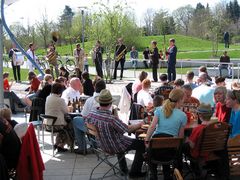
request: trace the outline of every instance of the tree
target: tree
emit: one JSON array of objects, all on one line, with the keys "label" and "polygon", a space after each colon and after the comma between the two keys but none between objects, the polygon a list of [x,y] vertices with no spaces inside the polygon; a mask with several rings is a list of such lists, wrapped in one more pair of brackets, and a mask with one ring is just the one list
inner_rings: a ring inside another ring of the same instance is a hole
[{"label": "tree", "polygon": [[[60,17],[59,24],[59,26],[61,37],[64,37],[65,42],[66,41],[70,43],[71,47],[71,51],[73,52],[72,43],[72,39],[71,32],[72,22],[74,14],[74,13],[70,7],[66,5],[63,11],[63,13]],[[63,39],[59,40],[62,41]]]},{"label": "tree", "polygon": [[152,9],[147,9],[145,13],[144,14],[144,18],[143,16],[144,23],[145,33],[147,36],[152,35],[152,33],[153,19],[155,11]]},{"label": "tree", "polygon": [[44,48],[47,53],[48,42],[50,42],[51,32],[51,31],[53,28],[53,23],[48,21],[48,18],[46,14],[46,12],[45,10],[45,14],[42,15],[42,17],[41,21],[37,22],[37,33],[38,33],[41,38],[42,36]]},{"label": "tree", "polygon": [[173,16],[175,20],[177,27],[182,31],[184,31],[185,35],[188,35],[190,24],[191,21],[194,13],[194,8],[190,5],[186,5],[188,6],[181,7],[177,9],[174,11],[173,12]]}]

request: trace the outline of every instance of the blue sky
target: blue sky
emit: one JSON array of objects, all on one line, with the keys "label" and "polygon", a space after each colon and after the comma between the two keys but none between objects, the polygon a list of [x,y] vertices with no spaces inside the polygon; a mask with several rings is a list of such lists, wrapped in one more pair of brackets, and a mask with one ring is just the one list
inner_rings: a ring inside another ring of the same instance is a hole
[{"label": "blue sky", "polygon": [[[42,14],[46,11],[49,20],[56,21],[58,17],[62,12],[65,6],[65,5],[69,5],[75,12],[80,10],[78,7],[83,6],[91,7],[92,3],[97,1],[95,0],[19,0],[12,5],[5,8],[5,16],[9,25],[15,22],[23,23],[26,27],[29,21],[29,24],[33,24],[40,19]],[[147,8],[158,9],[165,9],[171,12],[179,7],[184,6],[190,3],[194,8],[199,1],[205,6],[208,2],[212,8],[212,6],[219,2],[227,2],[222,0],[146,0],[125,0],[129,6],[131,6],[135,13],[141,25],[141,19],[143,15]],[[116,0],[108,0],[112,3],[116,2]],[[107,0],[101,0],[101,2],[107,2]]]}]

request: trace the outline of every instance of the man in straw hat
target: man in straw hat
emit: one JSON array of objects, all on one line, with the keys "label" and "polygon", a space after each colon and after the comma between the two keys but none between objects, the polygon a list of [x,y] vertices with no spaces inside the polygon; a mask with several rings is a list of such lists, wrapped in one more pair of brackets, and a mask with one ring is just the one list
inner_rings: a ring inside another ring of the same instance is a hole
[{"label": "man in straw hat", "polygon": [[143,154],[145,150],[144,143],[142,140],[132,139],[122,134],[129,132],[133,132],[140,128],[144,123],[140,123],[133,125],[127,125],[122,122],[119,118],[113,115],[111,111],[113,99],[111,94],[109,90],[104,89],[100,92],[99,96],[95,97],[96,101],[99,103],[100,107],[95,110],[92,110],[86,118],[87,123],[95,125],[98,130],[99,134],[99,139],[100,147],[106,152],[113,154],[117,154],[118,159],[120,160],[119,165],[123,173],[127,174],[128,170],[125,158],[124,156],[126,151],[132,150],[136,150],[135,156],[132,165],[129,175],[131,177],[142,177],[146,174],[141,172],[141,168],[143,163],[143,158],[142,154]]}]

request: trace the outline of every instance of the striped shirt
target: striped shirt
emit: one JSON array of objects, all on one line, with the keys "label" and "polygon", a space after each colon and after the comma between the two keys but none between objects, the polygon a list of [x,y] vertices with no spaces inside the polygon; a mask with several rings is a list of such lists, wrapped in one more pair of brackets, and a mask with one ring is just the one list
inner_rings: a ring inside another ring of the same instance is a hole
[{"label": "striped shirt", "polygon": [[99,136],[99,140],[98,138],[99,145],[102,149],[104,151],[111,154],[125,152],[127,148],[131,145],[133,140],[129,137],[122,135],[126,132],[128,132],[128,126],[122,122],[119,118],[113,115],[112,115],[111,111],[107,110],[102,110],[98,108],[96,109],[91,111],[87,117],[85,122],[95,125],[98,130]]}]

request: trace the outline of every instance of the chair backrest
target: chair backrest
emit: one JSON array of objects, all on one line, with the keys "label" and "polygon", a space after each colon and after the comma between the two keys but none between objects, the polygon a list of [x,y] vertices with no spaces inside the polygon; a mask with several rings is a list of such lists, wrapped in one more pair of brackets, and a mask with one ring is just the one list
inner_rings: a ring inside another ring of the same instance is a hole
[{"label": "chair backrest", "polygon": [[216,151],[224,150],[226,147],[228,139],[230,128],[230,126],[226,123],[219,122],[215,122],[205,127],[202,134],[200,144],[200,154],[203,154]]},{"label": "chair backrest", "polygon": [[150,149],[169,149],[167,148],[179,149],[183,141],[183,138],[167,137],[162,137],[158,138],[152,138],[150,142]]},{"label": "chair backrest", "polygon": [[86,123],[88,133],[93,136],[97,138],[99,137],[98,132],[96,126],[92,124]]},{"label": "chair backrest", "polygon": [[41,98],[35,97],[37,98],[33,98],[32,103],[30,115],[29,122],[38,120],[38,116],[43,113],[44,113],[45,109],[44,110],[45,105],[45,101]]},{"label": "chair backrest", "polygon": [[230,175],[240,175],[240,157],[239,159],[240,155],[240,135],[236,136],[235,137],[228,140],[228,151],[229,161]]},{"label": "chair backrest", "polygon": [[145,114],[144,112],[144,108],[141,104],[135,103],[133,103],[131,107],[129,119],[130,120],[143,119]]},{"label": "chair backrest", "polygon": [[52,124],[51,124],[53,127],[57,119],[57,117],[49,115],[41,114],[40,115],[41,120],[42,118],[43,124],[46,124],[44,121],[45,118],[47,121],[50,120],[52,121]]}]

